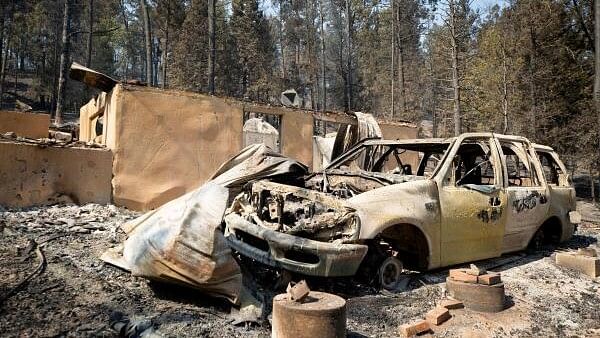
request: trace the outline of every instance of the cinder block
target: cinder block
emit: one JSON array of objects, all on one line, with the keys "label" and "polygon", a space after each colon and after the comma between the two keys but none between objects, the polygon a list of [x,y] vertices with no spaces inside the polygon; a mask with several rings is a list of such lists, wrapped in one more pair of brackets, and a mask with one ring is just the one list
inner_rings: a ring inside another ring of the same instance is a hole
[{"label": "cinder block", "polygon": [[556,254],[555,260],[557,265],[565,267],[571,269],[580,271],[589,276],[594,278],[600,276],[600,258],[581,255],[575,253],[569,252],[560,252]]},{"label": "cinder block", "polygon": [[492,285],[497,284],[501,282],[501,277],[499,273],[489,273],[482,275],[478,276],[478,282],[479,284]]},{"label": "cinder block", "polygon": [[439,302],[439,306],[443,307],[450,310],[464,308],[464,304],[461,301],[453,299],[447,299],[449,298],[445,299],[444,299]]},{"label": "cinder block", "polygon": [[449,272],[449,276],[452,280],[461,282],[470,283],[477,283],[478,277],[477,279],[477,275],[472,275],[467,273],[465,269],[451,269]]},{"label": "cinder block", "polygon": [[426,313],[425,317],[427,321],[431,324],[436,325],[436,326],[441,324],[446,321],[451,317],[448,309],[444,307],[440,306],[436,306],[435,308]]},{"label": "cinder block", "polygon": [[405,324],[400,326],[399,332],[400,336],[405,337],[412,337],[418,334],[420,334],[428,331],[431,330],[430,325],[426,320],[420,320],[409,324]]}]

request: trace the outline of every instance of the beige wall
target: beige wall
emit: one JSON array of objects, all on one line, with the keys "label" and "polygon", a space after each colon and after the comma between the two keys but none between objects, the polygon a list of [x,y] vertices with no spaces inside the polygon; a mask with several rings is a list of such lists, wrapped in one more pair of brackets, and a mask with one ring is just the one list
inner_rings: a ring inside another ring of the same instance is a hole
[{"label": "beige wall", "polygon": [[49,133],[50,115],[46,114],[32,113],[25,113],[10,111],[0,111],[0,133],[14,132],[19,136],[30,138],[47,138]]},{"label": "beige wall", "polygon": [[[155,208],[197,187],[208,179],[222,163],[243,149],[243,121],[244,111],[279,115],[281,119],[281,153],[312,166],[313,122],[316,115],[308,111],[267,106],[193,93],[118,84],[106,97],[104,112],[104,128],[101,142],[113,151],[113,199],[115,204],[137,210],[147,210]],[[409,137],[416,136],[416,128],[404,127],[401,132],[390,127],[387,133]],[[327,113],[318,115],[330,120],[340,119],[349,124],[354,120],[345,114]],[[91,105],[80,112],[82,117],[92,110]]]},{"label": "beige wall", "polygon": [[407,123],[403,123],[385,122],[379,121],[380,128],[382,132],[384,138],[389,140],[400,139],[410,139],[417,138],[417,134],[418,130],[415,125]]},{"label": "beige wall", "polygon": [[[402,139],[408,139],[417,138],[418,128],[412,124],[397,122],[380,122],[380,127],[384,138],[389,140]],[[411,151],[407,151],[400,156],[403,163],[411,165],[413,170],[417,169],[419,161],[418,153]]]},{"label": "beige wall", "polygon": [[309,113],[301,111],[286,111],[286,113],[282,115],[281,140],[282,146],[282,154],[295,159],[311,167],[312,166],[313,156],[312,146],[313,142],[313,116]]},{"label": "beige wall", "polygon": [[224,100],[204,95],[181,92],[118,85],[113,91],[108,114],[108,122],[105,126],[107,145],[113,149],[114,157],[113,172],[113,191],[115,204],[138,210],[146,210],[155,208],[197,187],[208,179],[221,164],[242,149],[242,138],[243,116],[241,106],[230,105]]},{"label": "beige wall", "polygon": [[96,203],[105,204],[111,202],[111,195],[112,157],[110,151],[97,149],[77,148],[40,147],[22,143],[0,142],[0,205],[22,207],[49,203],[57,194],[68,195],[75,203]]}]

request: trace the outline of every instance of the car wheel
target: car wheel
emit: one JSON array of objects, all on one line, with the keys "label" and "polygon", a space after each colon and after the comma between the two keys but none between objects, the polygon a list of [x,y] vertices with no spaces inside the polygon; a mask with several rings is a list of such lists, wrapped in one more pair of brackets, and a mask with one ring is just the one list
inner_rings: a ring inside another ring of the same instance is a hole
[{"label": "car wheel", "polygon": [[542,249],[545,242],[545,235],[542,229],[541,228],[537,230],[532,239],[529,246],[530,250],[535,251],[539,251]]},{"label": "car wheel", "polygon": [[403,265],[401,261],[395,257],[389,257],[384,260],[380,266],[378,271],[379,283],[382,288],[386,290],[393,290],[396,288],[402,277]]}]

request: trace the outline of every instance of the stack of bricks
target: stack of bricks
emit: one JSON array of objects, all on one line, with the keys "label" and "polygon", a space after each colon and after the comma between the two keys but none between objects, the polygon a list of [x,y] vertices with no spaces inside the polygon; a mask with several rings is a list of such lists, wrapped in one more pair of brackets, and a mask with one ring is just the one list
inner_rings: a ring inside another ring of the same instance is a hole
[{"label": "stack of bricks", "polygon": [[472,263],[469,269],[450,269],[449,276],[452,280],[467,283],[489,285],[493,285],[501,283],[501,277],[499,273],[485,271],[480,269],[474,265]]},{"label": "stack of bricks", "polygon": [[446,287],[449,295],[454,298],[463,301],[466,308],[472,310],[482,312],[501,312],[505,307],[505,289],[499,273],[489,272],[479,268],[472,264],[471,267],[466,269],[456,269],[450,270],[449,276],[446,280]]}]

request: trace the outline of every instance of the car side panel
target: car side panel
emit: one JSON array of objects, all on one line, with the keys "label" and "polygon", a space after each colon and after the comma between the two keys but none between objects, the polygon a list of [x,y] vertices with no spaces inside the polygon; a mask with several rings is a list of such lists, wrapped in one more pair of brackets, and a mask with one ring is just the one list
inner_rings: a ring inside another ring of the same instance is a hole
[{"label": "car side panel", "polygon": [[394,225],[403,224],[410,224],[419,228],[427,239],[430,253],[429,262],[429,268],[440,267],[440,210],[437,186],[433,180],[426,179],[424,180],[408,182],[387,186],[369,191],[356,196],[348,200],[348,205],[356,210],[361,220],[361,229],[360,240],[373,239],[387,228]]}]

